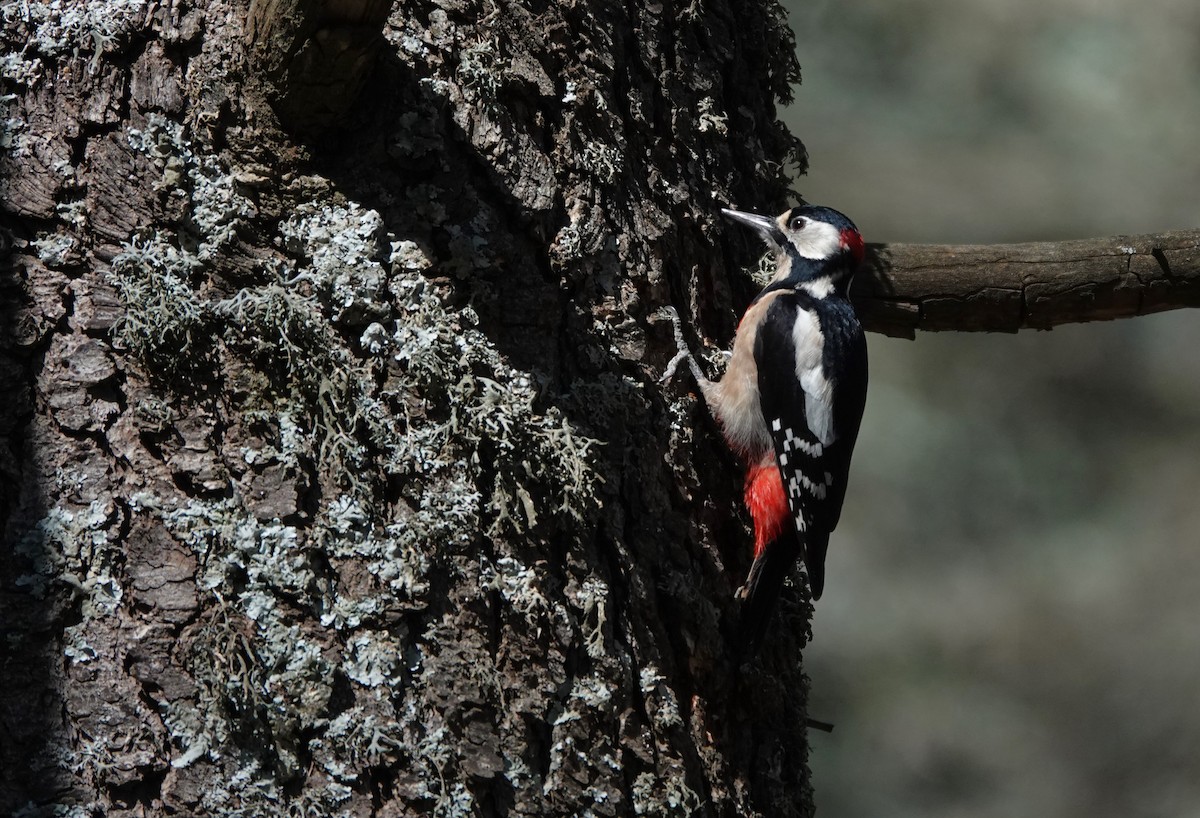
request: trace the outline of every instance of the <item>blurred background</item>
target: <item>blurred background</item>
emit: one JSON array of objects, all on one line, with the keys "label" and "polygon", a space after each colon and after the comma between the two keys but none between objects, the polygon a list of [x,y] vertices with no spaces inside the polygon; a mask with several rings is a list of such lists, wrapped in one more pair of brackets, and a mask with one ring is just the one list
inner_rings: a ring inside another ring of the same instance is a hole
[{"label": "blurred background", "polygon": [[[812,681],[811,714],[837,724],[834,734],[810,733],[817,804],[825,816],[1200,816],[1200,312],[1181,311],[1145,318],[1010,335],[925,334],[912,343],[871,335],[872,388],[842,523],[831,545],[827,585],[804,662]],[[809,148],[811,169],[797,186],[807,199],[846,211],[871,241],[984,243],[1075,238],[1200,227],[1200,4],[1192,0],[861,0],[853,3],[789,1],[804,80],[784,117]]]}]

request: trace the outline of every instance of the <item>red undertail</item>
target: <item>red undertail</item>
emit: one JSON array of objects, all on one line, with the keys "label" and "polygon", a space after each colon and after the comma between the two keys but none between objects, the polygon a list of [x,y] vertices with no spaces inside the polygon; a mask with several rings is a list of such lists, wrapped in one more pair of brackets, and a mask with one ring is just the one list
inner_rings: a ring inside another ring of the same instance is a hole
[{"label": "red undertail", "polygon": [[748,468],[745,480],[744,491],[745,502],[753,518],[755,531],[755,559],[761,557],[767,544],[778,538],[790,514],[781,476],[772,454]]},{"label": "red undertail", "polygon": [[748,468],[745,484],[745,501],[754,521],[755,529],[755,556],[748,576],[739,594],[742,598],[741,623],[741,648],[747,655],[755,650],[765,632],[785,578],[801,551],[800,541],[793,526],[781,476],[772,453]]}]

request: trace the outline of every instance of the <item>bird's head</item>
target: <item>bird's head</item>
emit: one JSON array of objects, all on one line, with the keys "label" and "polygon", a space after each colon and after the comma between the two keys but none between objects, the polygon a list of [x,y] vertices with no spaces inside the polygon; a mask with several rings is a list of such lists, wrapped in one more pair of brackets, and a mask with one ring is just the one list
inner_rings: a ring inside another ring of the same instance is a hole
[{"label": "bird's head", "polygon": [[831,208],[806,204],[792,208],[775,218],[722,208],[722,214],[728,218],[754,228],[779,255],[776,282],[793,276],[806,280],[832,277],[834,285],[847,278],[862,261],[865,249],[862,237],[854,223],[843,214]]}]

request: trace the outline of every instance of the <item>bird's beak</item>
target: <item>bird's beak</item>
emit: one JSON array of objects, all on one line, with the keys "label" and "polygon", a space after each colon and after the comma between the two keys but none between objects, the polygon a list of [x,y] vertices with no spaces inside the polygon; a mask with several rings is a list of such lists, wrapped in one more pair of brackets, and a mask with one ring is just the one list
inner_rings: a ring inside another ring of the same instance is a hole
[{"label": "bird's beak", "polygon": [[772,244],[778,244],[777,234],[778,226],[774,219],[764,216],[730,209],[722,208],[721,213],[727,218],[753,228],[760,233],[765,240]]}]

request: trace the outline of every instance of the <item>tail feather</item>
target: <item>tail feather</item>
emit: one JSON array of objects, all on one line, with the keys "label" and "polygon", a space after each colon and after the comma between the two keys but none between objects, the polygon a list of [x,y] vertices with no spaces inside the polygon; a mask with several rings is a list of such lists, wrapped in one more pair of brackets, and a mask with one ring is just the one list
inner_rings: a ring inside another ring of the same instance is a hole
[{"label": "tail feather", "polygon": [[804,560],[813,601],[821,599],[825,580],[825,562],[828,545],[828,535],[818,536],[813,535],[805,545]]},{"label": "tail feather", "polygon": [[765,545],[753,562],[745,583],[738,593],[742,600],[740,630],[740,642],[747,655],[752,654],[757,648],[768,626],[784,581],[801,550],[799,539],[793,532],[782,536]]}]

